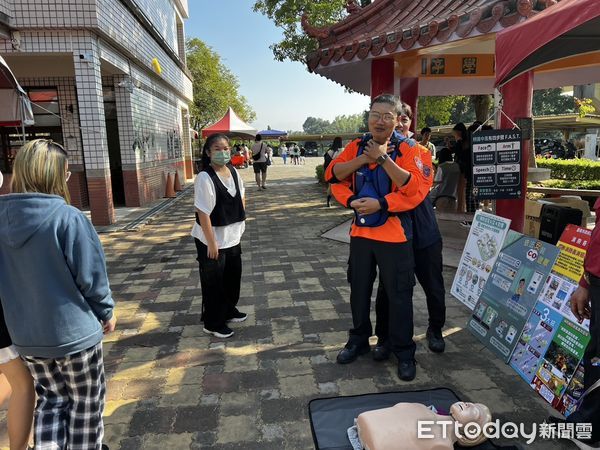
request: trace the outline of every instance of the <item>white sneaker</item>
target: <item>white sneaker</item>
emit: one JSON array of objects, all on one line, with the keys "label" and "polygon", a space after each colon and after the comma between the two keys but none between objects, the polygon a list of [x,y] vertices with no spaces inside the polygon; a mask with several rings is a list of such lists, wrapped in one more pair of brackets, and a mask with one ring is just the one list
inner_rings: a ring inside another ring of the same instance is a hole
[{"label": "white sneaker", "polygon": [[232,323],[240,323],[245,321],[248,317],[249,316],[245,313],[244,313],[237,311],[232,317],[227,320],[227,322]]},{"label": "white sneaker", "polygon": [[203,330],[205,333],[214,335],[215,337],[222,338],[227,338],[231,337],[234,333],[230,328],[225,325],[218,330],[210,330],[205,327],[204,326]]}]

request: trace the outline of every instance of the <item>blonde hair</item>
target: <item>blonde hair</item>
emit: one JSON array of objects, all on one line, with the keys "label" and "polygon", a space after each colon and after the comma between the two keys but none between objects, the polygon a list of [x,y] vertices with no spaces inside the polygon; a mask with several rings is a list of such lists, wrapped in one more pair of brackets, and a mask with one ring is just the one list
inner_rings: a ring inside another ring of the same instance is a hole
[{"label": "blonde hair", "polygon": [[65,149],[58,143],[45,139],[37,139],[24,144],[15,156],[11,188],[12,193],[38,193],[58,195],[64,198],[66,202],[70,204],[70,197],[66,180],[66,170],[68,155]]}]

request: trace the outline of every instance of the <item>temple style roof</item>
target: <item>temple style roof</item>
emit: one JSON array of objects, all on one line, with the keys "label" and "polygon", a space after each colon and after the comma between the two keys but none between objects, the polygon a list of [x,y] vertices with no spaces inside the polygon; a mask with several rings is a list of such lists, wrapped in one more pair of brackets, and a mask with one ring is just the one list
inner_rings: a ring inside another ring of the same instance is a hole
[{"label": "temple style roof", "polygon": [[313,27],[308,16],[302,16],[302,25],[305,32],[319,41],[319,49],[307,58],[308,69],[312,71],[319,67],[327,66],[331,63],[348,62],[356,58],[363,60],[379,56],[384,53],[392,54],[416,48],[439,44],[497,31],[515,24],[558,2],[558,0],[377,0],[362,9],[355,0],[347,1],[348,16],[343,20],[331,26],[321,28]]}]

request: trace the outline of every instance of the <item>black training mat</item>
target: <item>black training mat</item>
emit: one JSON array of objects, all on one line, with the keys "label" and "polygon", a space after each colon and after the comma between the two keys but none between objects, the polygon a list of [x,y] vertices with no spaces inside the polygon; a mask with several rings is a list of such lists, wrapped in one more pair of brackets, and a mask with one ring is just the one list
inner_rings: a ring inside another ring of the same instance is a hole
[{"label": "black training mat", "polygon": [[[353,450],[347,436],[347,429],[353,425],[355,419],[360,413],[371,410],[389,407],[401,402],[421,403],[427,406],[432,405],[442,414],[448,414],[451,405],[460,400],[452,390],[445,388],[437,388],[428,390],[397,392],[378,393],[353,396],[314,399],[308,403],[309,415],[314,444],[317,450]],[[469,448],[480,450],[496,449],[500,447],[488,441],[480,445]]]}]

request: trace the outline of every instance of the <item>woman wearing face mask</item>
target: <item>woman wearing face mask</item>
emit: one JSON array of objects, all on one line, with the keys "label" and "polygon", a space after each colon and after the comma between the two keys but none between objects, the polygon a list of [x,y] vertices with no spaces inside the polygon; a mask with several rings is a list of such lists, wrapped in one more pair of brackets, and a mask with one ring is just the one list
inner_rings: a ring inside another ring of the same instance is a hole
[{"label": "woman wearing face mask", "polygon": [[203,156],[207,163],[204,170],[197,175],[194,186],[196,219],[192,232],[197,249],[203,302],[202,307],[202,319],[204,323],[204,332],[222,338],[228,338],[234,334],[227,324],[246,320],[247,316],[236,308],[239,299],[242,269],[240,240],[245,228],[245,188],[237,170],[229,164],[231,156],[228,137],[221,134],[213,134],[207,140],[203,149]]}]

